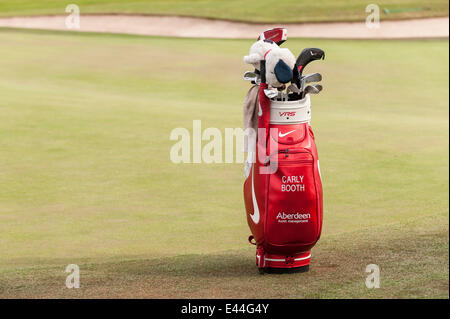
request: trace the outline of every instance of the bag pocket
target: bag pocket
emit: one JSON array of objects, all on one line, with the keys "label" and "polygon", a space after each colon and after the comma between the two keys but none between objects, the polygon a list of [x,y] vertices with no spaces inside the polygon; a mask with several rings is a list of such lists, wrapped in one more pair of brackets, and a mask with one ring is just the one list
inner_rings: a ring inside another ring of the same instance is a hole
[{"label": "bag pocket", "polygon": [[266,222],[266,233],[268,243],[275,246],[297,246],[314,244],[317,240],[319,236],[319,223],[317,194],[314,170],[314,158],[312,154],[304,149],[300,150],[282,150],[278,155],[278,168],[276,172],[270,175],[269,179],[268,200],[268,208]]}]

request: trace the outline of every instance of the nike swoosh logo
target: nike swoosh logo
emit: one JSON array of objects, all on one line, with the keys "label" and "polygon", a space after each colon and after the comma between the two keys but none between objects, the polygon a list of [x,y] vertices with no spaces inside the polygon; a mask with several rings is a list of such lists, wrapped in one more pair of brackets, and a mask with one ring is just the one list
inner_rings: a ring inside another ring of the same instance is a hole
[{"label": "nike swoosh logo", "polygon": [[262,116],[263,114],[262,109],[260,104],[258,103],[259,108],[258,112],[258,116]]},{"label": "nike swoosh logo", "polygon": [[250,214],[251,219],[252,219],[255,224],[258,224],[260,219],[259,209],[255,194],[254,189],[254,171],[255,167],[253,164],[252,171],[252,199],[254,211],[253,214]]},{"label": "nike swoosh logo", "polygon": [[313,52],[315,51],[310,51],[310,54],[313,56],[317,54]]},{"label": "nike swoosh logo", "polygon": [[280,132],[279,135],[280,139],[281,138],[295,131],[295,130],[288,132],[283,134],[283,133]]}]

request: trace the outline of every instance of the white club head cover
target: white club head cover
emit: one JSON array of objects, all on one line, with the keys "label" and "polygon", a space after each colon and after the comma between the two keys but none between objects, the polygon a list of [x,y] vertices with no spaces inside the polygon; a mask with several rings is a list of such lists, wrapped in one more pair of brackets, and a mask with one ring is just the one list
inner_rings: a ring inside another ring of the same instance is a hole
[{"label": "white club head cover", "polygon": [[289,49],[285,48],[274,48],[267,53],[265,58],[266,62],[266,83],[270,86],[277,88],[282,86],[283,84],[291,81],[293,73],[292,74],[296,61],[295,57]]},{"label": "white club head cover", "polygon": [[260,61],[264,59],[267,52],[275,48],[279,48],[277,44],[272,41],[268,40],[259,40],[252,45],[250,49],[249,55],[245,56],[244,58],[244,62],[253,65],[254,69],[260,70]]}]

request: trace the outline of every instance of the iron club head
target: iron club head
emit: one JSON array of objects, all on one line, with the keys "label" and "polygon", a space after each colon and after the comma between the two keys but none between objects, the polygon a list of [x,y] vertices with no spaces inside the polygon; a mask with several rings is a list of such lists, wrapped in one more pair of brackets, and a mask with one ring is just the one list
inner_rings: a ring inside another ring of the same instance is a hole
[{"label": "iron club head", "polygon": [[317,94],[322,91],[323,88],[322,85],[317,84],[315,85],[309,85],[305,88],[303,96],[305,96],[307,94]]},{"label": "iron club head", "polygon": [[271,99],[272,98],[274,98],[278,96],[278,91],[276,90],[270,89],[266,89],[265,88],[264,93],[267,97]]},{"label": "iron club head", "polygon": [[319,73],[312,73],[314,74],[309,74],[304,76],[303,75],[301,79],[306,83],[319,82],[322,80],[322,75]]},{"label": "iron club head", "polygon": [[259,85],[260,83],[260,75],[254,72],[248,71],[244,73],[244,75],[243,79],[246,81],[250,81],[255,83]]}]

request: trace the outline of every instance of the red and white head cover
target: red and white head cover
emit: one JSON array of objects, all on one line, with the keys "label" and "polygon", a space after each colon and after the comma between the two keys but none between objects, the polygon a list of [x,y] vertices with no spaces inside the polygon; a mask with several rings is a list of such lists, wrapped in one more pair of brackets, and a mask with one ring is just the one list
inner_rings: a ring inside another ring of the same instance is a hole
[{"label": "red and white head cover", "polygon": [[280,45],[287,40],[287,30],[284,28],[275,28],[264,31],[260,36],[259,36],[257,40],[271,40],[274,42],[278,45]]}]

